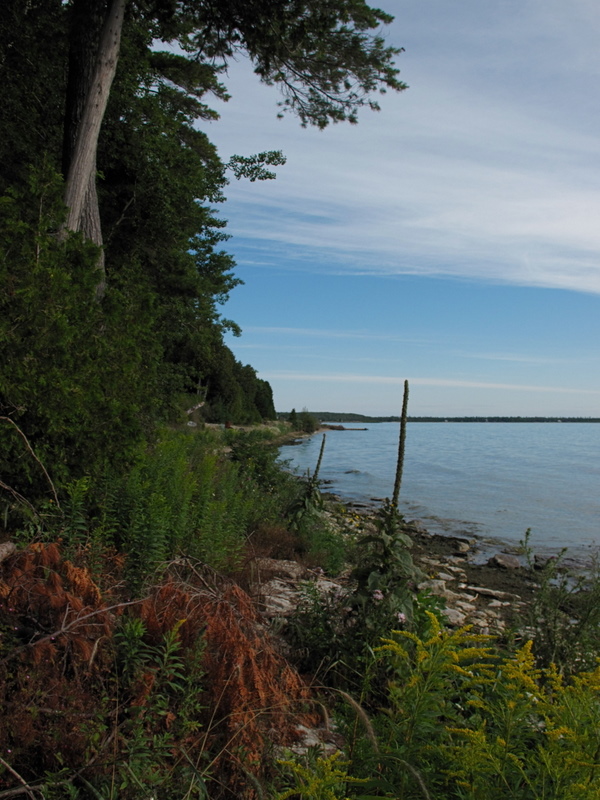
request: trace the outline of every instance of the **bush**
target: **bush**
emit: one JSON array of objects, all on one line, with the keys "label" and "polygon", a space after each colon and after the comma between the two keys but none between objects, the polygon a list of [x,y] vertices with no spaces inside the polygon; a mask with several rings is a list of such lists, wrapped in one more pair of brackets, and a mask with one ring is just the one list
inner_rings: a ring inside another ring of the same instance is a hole
[{"label": "bush", "polygon": [[297,415],[297,429],[305,433],[311,434],[315,432],[320,426],[319,420],[305,409]]}]

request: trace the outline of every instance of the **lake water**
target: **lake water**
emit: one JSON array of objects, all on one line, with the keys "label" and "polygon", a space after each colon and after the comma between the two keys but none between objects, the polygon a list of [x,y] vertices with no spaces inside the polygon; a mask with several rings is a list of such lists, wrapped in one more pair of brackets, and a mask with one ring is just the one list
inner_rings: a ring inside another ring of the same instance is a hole
[{"label": "lake water", "polygon": [[[430,532],[477,537],[517,544],[523,537],[527,528],[531,528],[531,543],[536,552],[551,553],[568,546],[570,555],[581,557],[600,548],[600,423],[408,423],[404,469],[399,507],[406,518],[422,520]],[[320,478],[328,483],[326,488],[348,500],[371,503],[373,499],[391,496],[397,455],[399,427],[397,423],[367,423],[367,431],[328,431]],[[315,469],[322,437],[319,433],[294,446],[281,448],[281,457],[300,473]],[[353,423],[345,423],[346,427],[359,427]]]}]

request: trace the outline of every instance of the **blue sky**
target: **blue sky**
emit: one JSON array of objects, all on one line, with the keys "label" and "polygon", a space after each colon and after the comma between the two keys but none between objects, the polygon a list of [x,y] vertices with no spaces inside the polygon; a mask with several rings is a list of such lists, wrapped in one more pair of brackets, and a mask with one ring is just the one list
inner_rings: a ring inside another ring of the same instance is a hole
[{"label": "blue sky", "polygon": [[232,66],[225,81],[233,99],[215,106],[222,118],[205,129],[223,157],[280,148],[289,159],[274,182],[231,182],[221,214],[229,220],[227,249],[238,260],[236,274],[246,282],[233,292],[223,314],[241,324],[243,336],[228,341],[237,358],[252,365],[273,387],[277,410],[308,409],[384,414],[398,413],[404,378],[411,383],[410,413],[433,415],[600,415],[600,7],[595,0],[453,0],[389,0],[376,4],[397,17],[385,33],[389,43],[406,49],[397,61],[408,90],[383,96],[379,113],[363,111],[357,126],[335,125],[323,131],[302,128],[293,117],[277,120],[278,90],[261,85],[244,60]]}]

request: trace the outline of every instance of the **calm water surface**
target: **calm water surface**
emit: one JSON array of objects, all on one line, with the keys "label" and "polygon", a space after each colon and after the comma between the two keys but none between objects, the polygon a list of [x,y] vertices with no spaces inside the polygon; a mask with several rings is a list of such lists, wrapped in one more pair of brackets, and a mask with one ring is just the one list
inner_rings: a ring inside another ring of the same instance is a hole
[{"label": "calm water surface", "polygon": [[[522,539],[527,528],[531,528],[533,548],[539,552],[555,552],[566,546],[574,556],[600,548],[600,423],[409,423],[408,428],[400,510],[408,519],[421,519],[432,532],[497,539],[516,544]],[[364,502],[392,495],[399,427],[396,423],[369,424],[366,431],[328,431],[320,478],[331,482],[330,489],[344,498]],[[295,446],[282,448],[280,455],[302,474],[315,468],[322,437],[318,434]]]}]

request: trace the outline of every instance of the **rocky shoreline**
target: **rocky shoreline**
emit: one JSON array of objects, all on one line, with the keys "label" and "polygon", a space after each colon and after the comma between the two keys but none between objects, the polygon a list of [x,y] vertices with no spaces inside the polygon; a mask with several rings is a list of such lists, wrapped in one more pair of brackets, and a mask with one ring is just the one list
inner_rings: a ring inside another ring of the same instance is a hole
[{"label": "rocky shoreline", "polygon": [[[427,591],[443,600],[445,605],[444,616],[448,625],[452,627],[471,625],[475,633],[501,635],[508,630],[523,626],[537,587],[535,571],[523,566],[518,558],[499,549],[485,564],[476,563],[478,550],[478,540],[429,533],[420,522],[408,522],[404,531],[412,541],[411,555],[422,576],[418,583],[418,589]],[[265,617],[273,622],[293,614],[301,598],[304,584],[308,581],[313,583],[320,594],[343,592],[347,585],[347,576],[329,577],[295,561],[264,558],[257,559],[255,581],[252,591]],[[357,509],[343,504],[337,499],[328,501],[325,513],[331,525],[340,530],[350,531],[347,535],[365,535],[373,525],[374,509]]]}]

